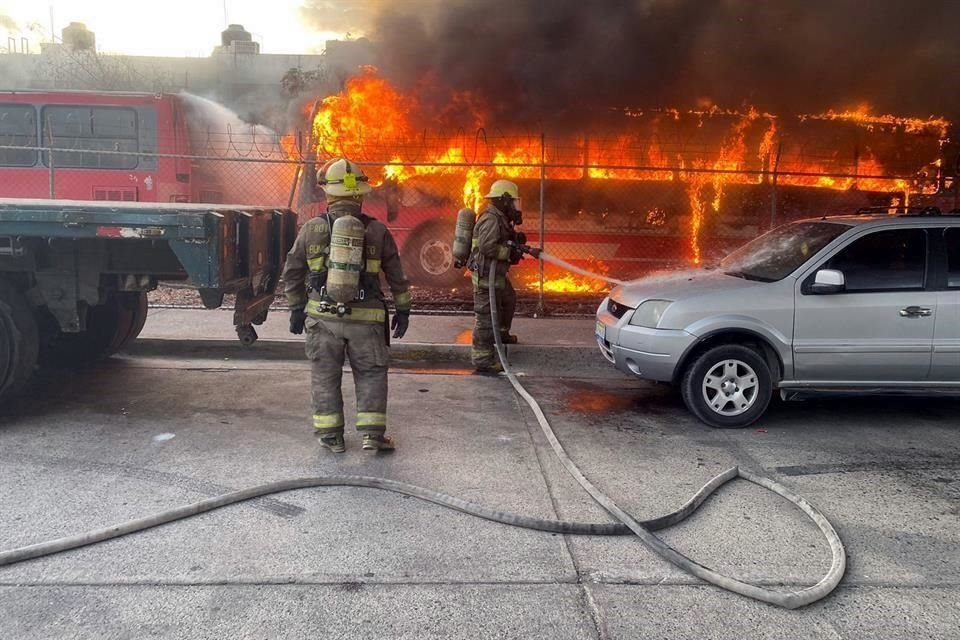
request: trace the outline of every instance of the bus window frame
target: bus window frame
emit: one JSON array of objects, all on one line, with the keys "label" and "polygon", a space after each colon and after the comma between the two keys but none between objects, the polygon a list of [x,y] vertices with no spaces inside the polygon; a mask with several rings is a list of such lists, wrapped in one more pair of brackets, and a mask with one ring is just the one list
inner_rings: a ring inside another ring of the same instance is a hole
[{"label": "bus window frame", "polygon": [[[117,156],[121,158],[132,158],[132,166],[114,167],[92,167],[70,164],[66,165],[55,163],[54,169],[97,171],[136,171],[140,165],[140,115],[135,107],[127,106],[91,104],[44,104],[40,111],[40,133],[41,139],[45,139],[48,129],[47,112],[51,109],[83,109],[89,113],[90,121],[88,128],[90,136],[83,135],[72,138],[74,140],[119,140],[130,141],[134,143],[135,149],[128,154]],[[96,129],[93,116],[95,110],[120,110],[127,111],[133,114],[134,122],[134,134],[132,138],[105,138],[96,136]],[[102,150],[95,149],[75,149],[57,148],[53,151],[81,154],[81,160],[83,153],[99,154]],[[40,154],[43,166],[50,168],[50,151]]]},{"label": "bus window frame", "polygon": [[[0,160],[0,167],[7,169],[23,169],[36,168],[40,160],[40,153],[36,150],[27,147],[37,147],[39,139],[39,127],[38,110],[36,105],[12,102],[0,103],[0,108],[19,107],[33,112],[33,123],[34,127],[32,144],[26,145],[24,151],[32,151],[32,164],[12,164]],[[14,151],[14,149],[6,149],[3,151]],[[18,145],[9,145],[13,147]]]}]

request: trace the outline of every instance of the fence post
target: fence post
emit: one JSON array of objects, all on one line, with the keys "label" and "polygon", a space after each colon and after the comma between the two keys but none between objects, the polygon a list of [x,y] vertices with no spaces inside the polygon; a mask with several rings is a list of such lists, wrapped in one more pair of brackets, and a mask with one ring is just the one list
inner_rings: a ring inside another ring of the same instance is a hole
[{"label": "fence post", "polygon": [[778,168],[781,157],[782,149],[782,141],[779,140],[772,169],[771,192],[771,214],[769,227],[772,229],[776,226],[778,214],[777,209],[777,194]]},{"label": "fence post", "polygon": [[48,156],[48,165],[49,169],[48,174],[48,181],[49,199],[55,199],[55,177],[54,156],[51,148],[47,150]]},{"label": "fence post", "polygon": [[854,181],[852,187],[854,189],[859,189],[859,170],[860,156],[859,141],[855,142],[853,162],[854,162]]},{"label": "fence post", "polygon": [[[545,247],[545,203],[544,199],[545,189],[545,135],[541,132],[541,154],[539,192],[539,231],[540,237],[539,247],[542,252]],[[538,294],[537,315],[542,316],[544,312],[544,266],[542,260],[538,260],[538,266],[539,270],[538,281],[539,290]]]},{"label": "fence post", "polygon": [[287,209],[292,209],[297,188],[302,176],[304,169],[304,164],[298,164],[295,171],[289,194],[287,205]]}]

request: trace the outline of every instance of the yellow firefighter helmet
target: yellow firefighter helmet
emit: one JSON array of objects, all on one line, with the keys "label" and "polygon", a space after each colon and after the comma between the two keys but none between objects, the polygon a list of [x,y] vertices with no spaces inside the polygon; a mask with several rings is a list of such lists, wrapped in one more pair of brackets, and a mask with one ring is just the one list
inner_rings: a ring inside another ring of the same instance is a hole
[{"label": "yellow firefighter helmet", "polygon": [[360,197],[372,191],[367,178],[360,166],[344,158],[337,158],[326,163],[318,173],[318,183],[323,189],[327,196],[338,197]]},{"label": "yellow firefighter helmet", "polygon": [[487,199],[495,199],[505,195],[514,200],[520,199],[519,190],[516,184],[512,181],[500,179],[494,182],[491,186],[489,193],[483,197]]}]

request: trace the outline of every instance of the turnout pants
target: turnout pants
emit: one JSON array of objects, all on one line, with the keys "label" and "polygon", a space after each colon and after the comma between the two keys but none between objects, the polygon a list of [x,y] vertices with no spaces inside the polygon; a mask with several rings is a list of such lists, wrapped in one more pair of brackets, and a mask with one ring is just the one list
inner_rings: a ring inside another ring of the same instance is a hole
[{"label": "turnout pants", "polygon": [[355,385],[357,404],[357,430],[364,434],[382,435],[385,431],[388,388],[388,348],[385,342],[383,325],[379,323],[367,323],[308,318],[306,325],[306,354],[312,365],[311,390],[314,429],[319,434],[342,434],[344,430],[344,419],[341,383],[345,357],[349,358]]},{"label": "turnout pants", "polygon": [[[486,286],[474,285],[474,296],[475,326],[473,331],[472,352],[472,360],[475,367],[480,368],[493,366],[496,362],[494,335],[490,312],[489,290]],[[496,292],[500,325],[498,329],[502,335],[509,333],[515,312],[516,306],[516,293],[509,279],[504,277],[502,287],[498,287]]]}]

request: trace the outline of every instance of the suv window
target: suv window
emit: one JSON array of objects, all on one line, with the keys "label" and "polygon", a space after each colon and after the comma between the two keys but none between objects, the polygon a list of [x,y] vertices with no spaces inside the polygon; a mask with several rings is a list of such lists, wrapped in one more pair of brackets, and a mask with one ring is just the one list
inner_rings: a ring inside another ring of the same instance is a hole
[{"label": "suv window", "polygon": [[876,232],[855,241],[829,260],[825,268],[838,270],[844,273],[847,292],[859,292],[922,289],[926,272],[927,236],[924,229],[896,229]]},{"label": "suv window", "polygon": [[[133,109],[116,107],[47,106],[42,111],[43,140],[59,150],[53,152],[55,167],[63,168],[70,167],[108,169],[133,169],[138,165],[137,155],[124,155],[95,153],[101,151],[137,152],[139,146],[136,113]],[[49,166],[49,158],[45,152],[44,162]]]},{"label": "suv window", "polygon": [[960,288],[960,228],[950,228],[945,231],[945,240],[947,256],[948,286],[952,288]]},{"label": "suv window", "polygon": [[[0,104],[0,146],[14,147],[21,146],[25,147],[36,146],[37,142],[36,113],[33,106],[8,104]],[[31,166],[36,164],[37,152],[29,149],[0,149],[0,166]]]}]

